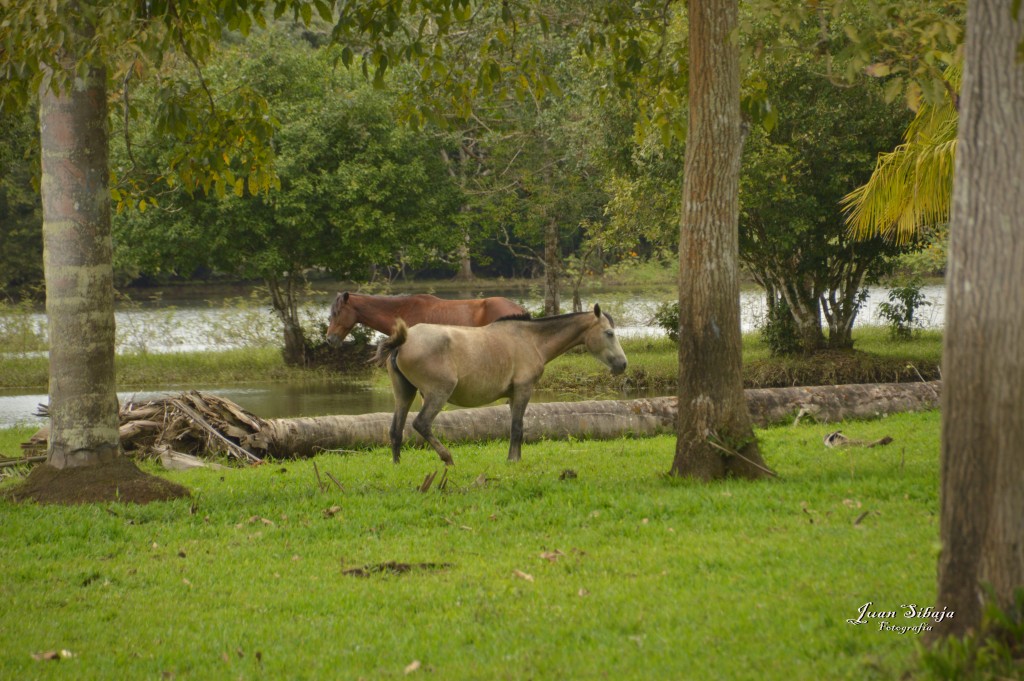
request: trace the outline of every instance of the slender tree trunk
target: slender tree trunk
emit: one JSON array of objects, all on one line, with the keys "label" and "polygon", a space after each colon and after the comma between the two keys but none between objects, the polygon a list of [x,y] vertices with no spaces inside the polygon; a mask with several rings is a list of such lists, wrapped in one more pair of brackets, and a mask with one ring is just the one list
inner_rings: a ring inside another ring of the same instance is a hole
[{"label": "slender tree trunk", "polygon": [[744,398],[741,371],[741,334],[739,304],[738,197],[740,162],[743,140],[739,104],[739,52],[735,34],[738,27],[738,0],[691,0],[689,5],[690,43],[689,129],[686,150],[679,253],[680,262],[679,413],[676,450],[671,474],[710,481],[731,474],[754,478],[766,475]]},{"label": "slender tree trunk", "polygon": [[294,366],[303,366],[306,362],[306,337],[299,318],[294,276],[286,275],[283,286],[281,281],[275,277],[270,277],[266,279],[272,302],[273,309],[282,322],[284,347],[283,356],[285,363]]},{"label": "slender tree trunk", "polygon": [[828,347],[835,349],[848,349],[853,347],[852,329],[861,305],[861,297],[869,264],[866,260],[854,256],[849,258],[838,281],[838,286],[834,282],[827,295],[822,295],[823,305],[829,328]]},{"label": "slender tree trunk", "polygon": [[108,156],[106,69],[92,65],[83,76],[74,79],[69,92],[53,93],[46,77],[40,91],[41,192],[43,208],[44,255],[49,342],[49,406],[51,433],[47,464],[59,469],[111,462],[118,454],[118,403],[116,395],[114,361],[115,331]]},{"label": "slender tree trunk", "polygon": [[561,256],[559,246],[559,230],[557,220],[551,218],[545,228],[544,239],[545,304],[544,311],[545,316],[556,315],[560,313],[560,305],[559,284],[561,268]]},{"label": "slender tree trunk", "polygon": [[[470,233],[462,222],[463,240],[456,250],[459,263],[459,267],[455,277],[457,281],[470,281],[474,279],[472,267],[470,248]],[[461,190],[465,192],[467,183],[466,172],[469,156],[464,145],[459,144],[459,155],[458,170],[456,170],[455,165],[445,149],[440,150],[441,156],[448,170],[450,177],[457,182]],[[464,203],[460,208],[460,213],[464,215],[468,212],[469,206]]]},{"label": "slender tree trunk", "polygon": [[1022,18],[1012,18],[1010,3],[1002,0],[971,0],[968,9],[965,61],[952,209],[943,360],[943,411],[941,513],[942,550],[938,567],[938,606],[955,611],[955,617],[941,621],[937,635],[961,635],[980,626],[986,584],[991,587],[998,604],[1005,609],[1012,603],[1014,590],[1024,587],[1024,230],[1021,225],[1024,203],[1024,68],[1016,54],[1024,38]]},{"label": "slender tree trunk", "polygon": [[468,232],[464,232],[463,239],[463,243],[459,245],[457,253],[459,261],[459,268],[455,278],[459,281],[472,281],[474,278],[469,243],[470,245],[470,236]]},{"label": "slender tree trunk", "polygon": [[788,304],[799,334],[802,351],[806,354],[814,354],[824,343],[822,328],[820,301],[812,284],[809,291],[805,288],[806,282],[798,281],[792,284],[784,286],[782,290]]}]

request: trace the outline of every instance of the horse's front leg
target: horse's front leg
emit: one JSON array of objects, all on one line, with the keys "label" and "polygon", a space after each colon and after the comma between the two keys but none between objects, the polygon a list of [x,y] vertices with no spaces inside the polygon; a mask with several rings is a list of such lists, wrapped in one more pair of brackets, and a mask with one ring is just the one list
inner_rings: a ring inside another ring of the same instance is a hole
[{"label": "horse's front leg", "polygon": [[532,394],[532,385],[515,387],[509,402],[511,417],[510,445],[508,457],[508,461],[519,461],[521,457],[521,447],[524,435],[523,430],[523,423],[525,411]]},{"label": "horse's front leg", "polygon": [[450,452],[432,433],[432,423],[443,407],[451,393],[446,394],[434,393],[423,395],[423,405],[413,423],[413,427],[435,450],[446,465],[454,465]]}]

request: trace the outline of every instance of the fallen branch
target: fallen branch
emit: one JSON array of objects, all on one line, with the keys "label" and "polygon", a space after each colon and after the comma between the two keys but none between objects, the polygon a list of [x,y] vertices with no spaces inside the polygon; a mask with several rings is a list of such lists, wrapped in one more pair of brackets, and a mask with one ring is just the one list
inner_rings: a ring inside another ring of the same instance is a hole
[{"label": "fallen branch", "polygon": [[190,417],[194,423],[207,432],[210,437],[218,440],[227,447],[228,452],[237,458],[248,461],[250,463],[259,463],[263,461],[260,458],[230,440],[217,429],[207,422],[199,412],[187,405],[180,399],[174,399],[171,403]]},{"label": "fallen branch", "polygon": [[779,477],[776,472],[755,462],[737,451],[722,446],[708,438],[707,443],[729,456],[736,456],[752,466],[773,477]]},{"label": "fallen branch", "polygon": [[0,461],[0,468],[9,467],[32,464],[42,462],[46,460],[48,456],[43,455],[39,456],[24,457],[19,459],[13,459]]}]

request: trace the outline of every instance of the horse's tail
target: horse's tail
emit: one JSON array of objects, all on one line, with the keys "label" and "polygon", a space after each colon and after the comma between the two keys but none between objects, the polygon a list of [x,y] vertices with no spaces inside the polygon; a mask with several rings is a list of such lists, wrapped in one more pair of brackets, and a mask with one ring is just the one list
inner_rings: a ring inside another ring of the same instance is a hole
[{"label": "horse's tail", "polygon": [[398,318],[395,323],[394,330],[390,337],[381,341],[377,347],[376,353],[372,361],[377,367],[385,367],[389,359],[393,358],[399,347],[404,344],[407,338],[408,327],[402,319]]}]

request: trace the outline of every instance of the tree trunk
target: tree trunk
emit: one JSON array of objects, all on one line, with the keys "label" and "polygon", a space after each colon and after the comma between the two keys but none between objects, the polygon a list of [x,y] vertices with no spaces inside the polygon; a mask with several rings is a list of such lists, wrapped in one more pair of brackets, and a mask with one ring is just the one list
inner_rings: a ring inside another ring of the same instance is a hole
[{"label": "tree trunk", "polygon": [[[459,158],[457,171],[454,163],[445,149],[441,149],[440,154],[448,170],[449,175],[458,185],[461,191],[465,194],[467,185],[466,170],[470,157],[465,145],[459,143]],[[463,221],[463,239],[457,250],[459,265],[455,278],[456,281],[468,282],[474,279],[472,267],[470,248],[470,234]],[[465,215],[469,210],[469,206],[464,203],[460,208],[460,214]]]},{"label": "tree trunk", "polygon": [[824,343],[824,338],[822,330],[820,302],[816,291],[812,290],[808,292],[797,284],[793,286],[784,286],[783,290],[787,298],[792,316],[795,322],[803,353],[810,355],[817,351]]},{"label": "tree trunk", "polygon": [[[756,389],[743,391],[753,421],[761,427],[790,421],[798,417],[830,422],[856,418],[872,418],[891,413],[934,409],[938,407],[942,387],[940,382]],[[528,443],[544,439],[606,439],[631,436],[641,437],[676,432],[677,397],[659,397],[632,400],[537,403],[529,405],[524,420],[524,436]],[[267,420],[257,438],[269,446],[270,454],[279,457],[308,457],[324,450],[388,445],[391,413],[362,414]],[[434,424],[434,433],[447,442],[468,442],[509,438],[511,410],[505,405],[441,412]],[[410,443],[423,443],[421,439],[408,424],[405,435]]]},{"label": "tree trunk", "polygon": [[307,357],[307,346],[305,334],[299,318],[295,281],[291,275],[286,275],[283,288],[280,280],[274,276],[266,279],[272,302],[272,307],[282,322],[284,347],[282,352],[285,363],[292,366],[305,366]]},{"label": "tree trunk", "polygon": [[44,255],[49,343],[49,407],[51,430],[47,463],[57,469],[111,463],[118,454],[118,403],[116,395],[114,362],[115,332],[108,156],[106,69],[92,65],[82,78],[75,78],[66,92],[54,93],[46,77],[40,89],[41,190],[43,210]]},{"label": "tree trunk", "polygon": [[1024,200],[1024,67],[1015,55],[1024,37],[1023,20],[1012,18],[1010,4],[999,0],[971,0],[968,7],[966,46],[951,221],[943,366],[945,384],[942,446],[941,527],[942,550],[938,567],[938,607],[955,611],[955,617],[943,620],[936,629],[939,636],[960,635],[979,628],[986,594],[982,587],[990,586],[998,605],[1007,610],[1013,602],[1013,591],[1024,586],[1024,353],[1024,231],[1021,227]]},{"label": "tree trunk", "polygon": [[456,280],[465,282],[472,281],[474,277],[470,252],[470,235],[466,231],[463,236],[463,242],[458,248],[457,253],[459,261],[459,267],[456,276]]},{"label": "tree trunk", "polygon": [[741,373],[741,336],[739,302],[738,232],[739,203],[738,198],[740,162],[743,140],[739,104],[739,52],[734,33],[738,28],[738,0],[691,0],[689,7],[690,41],[689,127],[686,147],[679,254],[680,313],[678,398],[680,407],[677,446],[670,474],[704,480],[718,479],[730,474],[753,478],[766,475],[744,400]]},{"label": "tree trunk", "polygon": [[551,218],[545,227],[544,238],[544,257],[545,291],[544,316],[556,315],[560,313],[560,304],[559,287],[561,256],[559,246],[559,230],[557,220]]},{"label": "tree trunk", "polygon": [[[185,488],[140,471],[131,460],[121,456],[114,362],[115,330],[108,155],[106,68],[94,63],[81,70],[74,58],[61,54],[61,68],[73,73],[65,91],[51,90],[53,73],[44,68],[39,93],[41,172],[40,190],[43,212],[44,261],[49,342],[49,432],[46,463],[38,467],[12,493],[12,498],[63,504],[118,501],[144,503],[189,495]],[[87,43],[91,34],[77,36]]]},{"label": "tree trunk", "polygon": [[839,277],[838,286],[834,280],[827,296],[822,296],[824,310],[829,329],[828,346],[833,349],[848,349],[853,347],[852,329],[864,297],[864,283],[870,262],[854,255],[847,260],[843,268],[843,274]]}]

